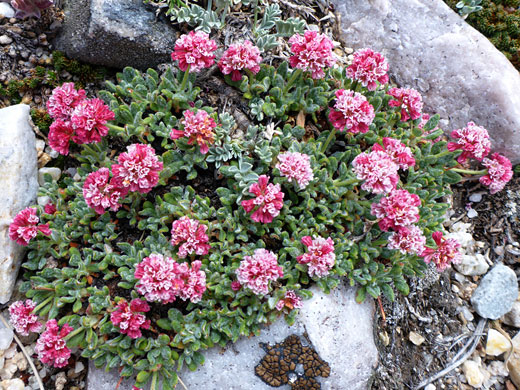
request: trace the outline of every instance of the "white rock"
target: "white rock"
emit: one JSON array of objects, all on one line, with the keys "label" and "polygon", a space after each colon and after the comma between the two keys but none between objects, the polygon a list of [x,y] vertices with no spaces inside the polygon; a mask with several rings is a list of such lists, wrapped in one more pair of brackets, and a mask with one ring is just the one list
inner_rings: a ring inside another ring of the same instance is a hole
[{"label": "white rock", "polygon": [[416,88],[422,95],[425,103],[424,112],[438,113],[442,118],[449,119],[450,126],[446,131],[466,126],[468,121],[473,121],[489,130],[493,146],[497,152],[504,153],[516,163],[520,161],[520,98],[520,74],[502,53],[485,37],[468,24],[441,0],[376,0],[370,1],[348,0],[333,0],[336,9],[341,15],[342,33],[349,45],[356,49],[367,47],[383,53],[389,61],[391,75],[399,85]]},{"label": "white rock", "polygon": [[508,351],[512,348],[511,342],[503,335],[495,329],[489,329],[487,338],[486,347],[486,354],[493,356],[498,356]]},{"label": "white rock", "polygon": [[38,205],[43,206],[44,206],[51,201],[50,197],[46,196],[39,196],[37,199],[37,201]]},{"label": "white rock", "polygon": [[22,258],[23,248],[8,238],[8,228],[14,216],[20,211],[34,202],[38,188],[37,177],[37,160],[35,144],[35,136],[30,124],[29,105],[15,105],[0,109],[0,189],[0,248],[0,303],[6,303],[10,298]]},{"label": "white rock", "polygon": [[481,371],[478,363],[472,360],[468,360],[463,363],[462,369],[467,381],[469,385],[475,388],[480,388],[482,385],[485,378],[483,373]]},{"label": "white rock", "polygon": [[41,139],[36,139],[36,149],[38,153],[40,153],[44,151],[45,147],[45,141]]},{"label": "white rock", "polygon": [[436,389],[435,385],[431,384],[427,385],[424,389],[425,390],[436,390]]},{"label": "white rock", "polygon": [[5,381],[0,382],[0,385],[3,390],[23,390],[25,389],[25,385],[23,381],[22,380],[17,378],[18,379],[3,380]]},{"label": "white rock", "polygon": [[468,219],[469,218],[474,218],[478,216],[478,212],[472,208],[470,208],[467,212]]},{"label": "white rock", "polygon": [[[374,343],[372,329],[374,308],[372,300],[360,305],[355,302],[355,289],[340,286],[328,295],[313,287],[314,297],[305,302],[294,325],[289,327],[282,318],[262,331],[260,337],[242,338],[236,343],[224,348],[214,348],[205,352],[205,364],[193,372],[183,368],[179,375],[188,389],[207,390],[264,390],[272,389],[254,374],[254,369],[266,352],[259,347],[259,343],[276,343],[282,341],[291,334],[302,335],[306,332],[318,355],[330,365],[331,371],[329,378],[317,378],[323,390],[365,390],[373,369],[377,362],[378,353]],[[119,379],[117,372],[106,373],[104,370],[98,369],[90,362],[87,390],[113,390]],[[124,381],[118,390],[131,390],[131,381]]]},{"label": "white rock", "polygon": [[11,44],[13,40],[9,36],[5,35],[1,35],[0,38],[0,44],[3,45],[7,45]]},{"label": "white rock", "polygon": [[423,336],[417,333],[412,331],[409,335],[409,339],[414,345],[418,346],[424,343],[425,339]]},{"label": "white rock", "polygon": [[481,201],[482,199],[482,193],[474,193],[470,195],[469,200],[472,202],[477,203]]},{"label": "white rock", "polygon": [[462,255],[460,262],[453,265],[456,270],[462,274],[467,276],[484,275],[488,270],[489,266],[485,258],[482,254],[478,254],[471,255]]},{"label": "white rock", "polygon": [[45,184],[44,175],[48,174],[52,177],[53,181],[58,181],[61,175],[61,169],[56,167],[44,167],[39,169],[38,174],[38,181],[41,187]]},{"label": "white rock", "polygon": [[7,3],[3,2],[0,2],[0,15],[2,15],[7,18],[13,18],[15,14],[15,10]]},{"label": "white rock", "polygon": [[520,301],[515,301],[511,310],[511,311],[506,314],[503,318],[503,322],[508,325],[513,327],[520,328]]}]

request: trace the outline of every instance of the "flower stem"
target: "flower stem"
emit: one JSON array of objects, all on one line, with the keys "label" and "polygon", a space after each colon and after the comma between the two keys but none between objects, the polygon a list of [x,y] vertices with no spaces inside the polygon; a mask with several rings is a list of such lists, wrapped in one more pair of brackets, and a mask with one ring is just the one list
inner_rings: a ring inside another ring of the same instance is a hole
[{"label": "flower stem", "polygon": [[188,66],[184,74],[184,75],[180,88],[180,92],[186,91],[185,90],[189,77],[189,74],[191,65],[188,65]]},{"label": "flower stem", "polygon": [[320,151],[322,152],[320,153],[325,153],[329,145],[332,140],[332,139],[335,135],[337,131],[337,130],[335,127],[329,134],[329,135],[325,142],[322,146]]},{"label": "flower stem", "polygon": [[464,174],[483,175],[487,173],[487,169],[479,170],[471,170],[459,168],[452,168],[451,170],[455,172],[463,173]]},{"label": "flower stem", "polygon": [[32,313],[35,314],[36,314],[44,307],[53,299],[54,295],[51,295],[33,309]]},{"label": "flower stem", "polygon": [[288,91],[292,86],[296,80],[302,73],[302,69],[297,69],[293,71],[289,80],[283,91],[283,94],[287,93]]},{"label": "flower stem", "polygon": [[155,390],[156,388],[158,376],[158,372],[156,371],[154,371],[152,375],[152,380],[150,390]]},{"label": "flower stem", "polygon": [[119,132],[125,132],[126,129],[123,127],[115,125],[108,123],[106,123],[106,126],[110,129]]}]

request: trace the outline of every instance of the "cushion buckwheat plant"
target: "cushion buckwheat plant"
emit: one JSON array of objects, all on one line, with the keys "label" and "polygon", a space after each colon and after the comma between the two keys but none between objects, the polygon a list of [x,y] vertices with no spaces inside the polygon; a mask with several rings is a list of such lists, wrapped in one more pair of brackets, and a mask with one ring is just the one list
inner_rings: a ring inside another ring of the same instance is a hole
[{"label": "cushion buckwheat plant", "polygon": [[[490,155],[486,134],[477,124],[455,132],[449,145],[438,126],[439,117],[423,113],[419,92],[387,86],[387,61],[379,54],[365,49],[356,54],[352,68],[335,67],[331,39],[317,32],[304,32],[289,39],[293,56],[275,66],[262,63],[258,52],[248,45],[231,47],[219,62],[214,53],[217,45],[204,33],[191,33],[177,40],[172,66],[161,75],[151,68],[144,73],[128,67],[95,98],[67,83],[55,90],[47,106],[55,121],[49,135],[50,145],[71,160],[80,179],[64,176],[58,183],[48,179],[39,192],[50,199],[49,204],[23,209],[13,220],[8,233],[13,241],[28,248],[22,290],[28,299],[10,306],[11,321],[19,333],[42,332],[35,348],[42,363],[58,367],[66,366],[75,347],[98,367],[116,368],[122,377],[134,377],[137,389],[151,383],[152,389],[173,390],[178,380],[177,373],[184,365],[193,370],[204,361],[204,350],[259,333],[261,327],[283,316],[291,325],[315,284],[328,293],[344,279],[357,287],[357,300],[383,295],[393,300],[395,292],[409,293],[407,277],[423,274],[430,262],[441,271],[460,258],[458,242],[443,237],[443,219],[448,206],[444,199],[463,175],[479,175],[481,183],[497,193],[512,178],[511,162],[497,153]],[[241,133],[235,120],[224,108],[205,105],[212,99],[201,98],[196,73],[218,61],[226,81],[245,97],[253,122]],[[312,122],[318,132],[292,124]],[[481,170],[472,170],[467,160],[483,166]]]}]

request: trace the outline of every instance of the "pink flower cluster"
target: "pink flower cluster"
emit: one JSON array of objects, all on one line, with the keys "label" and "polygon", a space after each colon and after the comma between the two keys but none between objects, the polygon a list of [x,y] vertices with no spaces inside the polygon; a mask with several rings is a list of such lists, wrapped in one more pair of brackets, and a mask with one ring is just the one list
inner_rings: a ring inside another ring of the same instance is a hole
[{"label": "pink flower cluster", "polygon": [[43,325],[38,321],[38,316],[32,313],[37,304],[30,299],[26,299],[25,303],[22,301],[17,301],[10,305],[9,310],[10,317],[10,321],[14,328],[19,334],[24,336],[28,336],[30,332],[38,332],[42,329]]},{"label": "pink flower cluster", "polygon": [[264,223],[270,223],[277,216],[278,216],[283,206],[283,201],[284,195],[279,184],[268,183],[269,177],[265,175],[261,175],[256,183],[250,185],[249,192],[254,194],[256,198],[248,200],[243,200],[241,203],[247,214],[256,208],[256,211],[251,215],[252,221]]},{"label": "pink flower cluster", "polygon": [[398,250],[404,254],[414,254],[421,255],[425,249],[426,239],[421,229],[413,224],[409,226],[400,228],[397,232],[393,232],[389,238],[388,248]]},{"label": "pink flower cluster", "polygon": [[119,164],[112,165],[111,170],[113,176],[110,180],[110,171],[106,168],[102,168],[89,174],[86,179],[83,186],[83,195],[88,206],[94,209],[98,214],[102,214],[109,208],[114,211],[118,210],[120,206],[120,202],[130,191],[134,192],[147,193],[159,182],[159,173],[163,167],[163,163],[158,160],[154,150],[151,146],[143,144],[133,144],[127,147],[127,152],[121,153],[118,158]]},{"label": "pink flower cluster", "polygon": [[310,162],[310,158],[308,155],[296,152],[286,152],[278,155],[278,162],[275,167],[279,170],[281,175],[287,177],[289,182],[294,180],[299,184],[300,189],[304,189],[314,177]]},{"label": "pink flower cluster", "polygon": [[178,297],[184,300],[190,299],[194,303],[199,302],[206,289],[206,276],[204,271],[200,270],[202,263],[199,261],[193,261],[190,268],[188,263],[178,263],[170,257],[159,254],[151,254],[150,256],[143,259],[136,267],[134,275],[139,281],[136,286],[136,290],[145,297],[147,301],[154,302],[158,301],[164,304],[172,302]]},{"label": "pink flower cluster", "polygon": [[158,160],[154,148],[149,145],[143,144],[133,144],[127,147],[127,152],[121,153],[118,158],[118,164],[112,165],[112,171],[114,183],[117,187],[122,189],[145,194],[151,191],[157,184],[159,180],[159,173],[163,168],[163,163]]},{"label": "pink flower cluster", "polygon": [[389,106],[394,107],[401,107],[401,121],[404,122],[410,119],[414,120],[421,117],[421,113],[423,106],[422,97],[419,92],[414,89],[398,88],[391,88],[387,93],[396,99],[388,101]]},{"label": "pink flower cluster", "polygon": [[206,233],[208,227],[200,223],[199,221],[191,219],[188,216],[184,216],[173,222],[171,232],[172,237],[171,242],[172,246],[180,245],[177,253],[179,258],[183,258],[194,253],[198,255],[205,255],[209,252],[210,246],[208,243],[209,239]]},{"label": "pink flower cluster", "polygon": [[262,248],[256,249],[253,256],[245,256],[241,262],[239,267],[236,271],[237,277],[239,282],[246,287],[252,290],[255,295],[266,295],[269,291],[269,281],[274,281],[283,276],[283,269],[278,264],[276,255],[272,252]]},{"label": "pink flower cluster", "polygon": [[47,214],[51,215],[55,213],[56,213],[57,210],[56,205],[49,201],[44,207],[44,212]]},{"label": "pink flower cluster", "polygon": [[65,323],[60,330],[56,320],[52,319],[46,322],[46,329],[40,336],[36,343],[35,350],[37,352],[38,358],[42,363],[49,364],[57,368],[60,368],[66,366],[71,355],[71,350],[68,348],[64,339],[73,329],[72,327]]},{"label": "pink flower cluster", "polygon": [[415,159],[411,149],[398,140],[384,136],[383,141],[383,146],[375,143],[372,150],[378,151],[382,151],[386,152],[399,167],[401,169],[406,170],[410,167],[415,165]]},{"label": "pink flower cluster", "polygon": [[248,39],[241,44],[233,44],[226,50],[218,63],[218,65],[222,73],[226,75],[231,74],[232,81],[240,81],[242,77],[240,71],[246,69],[255,74],[259,72],[260,68],[259,64],[261,63],[262,59],[259,48],[254,46]]},{"label": "pink flower cluster", "polygon": [[169,137],[174,140],[183,137],[189,137],[188,144],[192,145],[195,141],[199,145],[201,154],[206,154],[209,150],[209,145],[214,144],[214,129],[216,128],[216,124],[213,118],[211,118],[207,112],[203,110],[199,110],[196,114],[189,110],[183,112],[184,118],[181,122],[184,128],[183,131],[172,129]]},{"label": "pink flower cluster", "polygon": [[37,236],[38,231],[45,235],[49,236],[51,232],[48,224],[42,224],[38,225],[39,221],[36,208],[28,207],[21,211],[15,216],[13,221],[9,227],[9,236],[11,240],[15,241],[20,245],[27,246],[31,240]]},{"label": "pink flower cluster", "polygon": [[83,186],[83,196],[88,206],[95,210],[98,214],[102,214],[109,208],[114,211],[118,210],[120,206],[119,200],[124,197],[128,191],[127,189],[121,188],[114,184],[114,179],[110,179],[110,172],[108,168],[100,168],[99,170],[89,174],[86,179]]},{"label": "pink flower cluster", "polygon": [[412,194],[402,188],[401,190],[395,190],[387,196],[380,199],[379,203],[373,203],[371,207],[371,214],[380,219],[378,223],[381,230],[383,231],[394,230],[398,231],[419,221],[419,208],[421,204],[420,198],[416,194]]},{"label": "pink flower cluster", "polygon": [[285,294],[284,298],[277,302],[276,307],[276,309],[280,311],[287,307],[291,310],[303,307],[302,298],[297,295],[293,290],[288,290]]},{"label": "pink flower cluster", "polygon": [[305,236],[300,240],[307,248],[307,252],[297,258],[298,263],[308,265],[308,271],[309,277],[315,275],[318,277],[325,277],[333,267],[335,263],[334,242],[330,237],[326,239],[321,237],[317,237],[313,238],[309,236]]},{"label": "pink flower cluster", "polygon": [[60,154],[67,155],[69,151],[69,145],[71,140],[79,144],[84,144],[100,142],[102,137],[108,135],[108,128],[105,124],[110,120],[114,119],[115,115],[103,101],[97,98],[90,99],[86,99],[86,95],[84,90],[76,90],[73,83],[65,83],[61,86],[54,89],[47,103],[47,108],[50,116],[55,120],[50,127],[48,138],[50,146]]},{"label": "pink flower cluster", "polygon": [[127,334],[130,338],[135,339],[141,337],[142,335],[141,329],[150,329],[150,321],[144,313],[150,311],[149,305],[144,301],[140,299],[133,299],[129,304],[125,299],[121,299],[115,309],[111,314],[110,319],[113,324],[119,328],[122,334]]},{"label": "pink flower cluster", "polygon": [[487,169],[487,174],[479,178],[481,184],[485,185],[490,187],[490,193],[493,194],[502,190],[508,181],[510,181],[513,175],[512,165],[509,159],[495,152],[490,158],[484,158],[482,163]]},{"label": "pink flower cluster", "polygon": [[375,150],[368,153],[367,152],[359,154],[352,162],[354,172],[357,176],[358,179],[365,180],[361,186],[362,190],[370,191],[377,194],[388,193],[395,189],[399,181],[398,166],[394,161],[386,152]]},{"label": "pink flower cluster", "polygon": [[457,139],[457,142],[449,142],[447,145],[448,150],[452,151],[460,149],[464,152],[458,157],[457,161],[462,164],[469,158],[473,158],[480,161],[490,153],[491,143],[488,132],[485,128],[478,126],[473,122],[468,122],[465,128],[453,130],[450,137]]},{"label": "pink flower cluster", "polygon": [[375,117],[374,108],[367,100],[365,96],[359,93],[349,90],[340,89],[336,91],[336,102],[333,109],[330,110],[329,119],[333,126],[340,131],[346,131],[353,134],[362,133],[366,133],[369,129],[370,124],[372,123]]},{"label": "pink flower cluster", "polygon": [[454,239],[447,239],[443,237],[443,232],[437,231],[433,233],[432,237],[437,245],[437,248],[424,247],[425,248],[421,255],[426,263],[433,262],[439,271],[442,271],[446,269],[450,263],[458,263],[461,258],[461,254],[459,250],[460,244]]},{"label": "pink flower cluster", "polygon": [[186,71],[189,66],[189,71],[197,73],[204,68],[212,67],[215,57],[214,51],[217,49],[217,43],[213,40],[209,39],[209,35],[201,31],[191,31],[189,34],[181,36],[177,39],[174,50],[171,54],[172,61],[179,60],[179,67],[182,71]]},{"label": "pink flower cluster", "polygon": [[368,48],[361,49],[354,53],[352,64],[348,67],[346,71],[349,78],[360,81],[364,87],[366,87],[371,91],[377,90],[377,82],[383,85],[388,83],[389,79],[387,73],[389,69],[387,61],[383,56],[383,55]]},{"label": "pink flower cluster", "polygon": [[289,58],[290,66],[310,72],[313,79],[320,79],[325,76],[324,69],[332,66],[336,63],[336,58],[333,52],[333,43],[326,35],[320,34],[316,31],[306,30],[304,35],[296,34],[289,39],[290,48],[294,55]]}]

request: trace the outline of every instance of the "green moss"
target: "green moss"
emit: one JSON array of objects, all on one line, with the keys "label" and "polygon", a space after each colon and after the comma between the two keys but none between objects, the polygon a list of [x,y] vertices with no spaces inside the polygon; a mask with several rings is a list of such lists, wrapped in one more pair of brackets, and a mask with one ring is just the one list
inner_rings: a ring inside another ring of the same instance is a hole
[{"label": "green moss", "polygon": [[31,117],[33,122],[40,130],[42,132],[46,134],[48,133],[50,125],[52,124],[52,118],[48,115],[46,111],[42,109],[31,109],[30,112]]},{"label": "green moss", "polygon": [[[518,69],[520,69],[520,9],[520,0],[499,0],[493,1],[487,0],[483,0],[482,4],[483,8],[481,11],[470,14],[466,20],[469,24],[475,28],[488,38],[513,64]],[[456,11],[456,6],[457,0],[445,0],[448,5]]]}]

